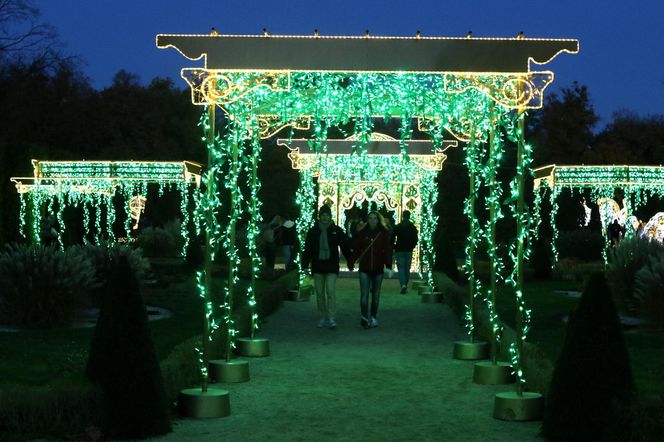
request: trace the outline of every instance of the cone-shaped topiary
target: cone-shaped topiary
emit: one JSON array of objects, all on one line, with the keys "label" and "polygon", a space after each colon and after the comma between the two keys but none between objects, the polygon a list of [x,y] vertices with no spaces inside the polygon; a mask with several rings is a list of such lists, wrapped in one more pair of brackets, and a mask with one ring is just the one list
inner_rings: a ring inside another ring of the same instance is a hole
[{"label": "cone-shaped topiary", "polygon": [[634,387],[628,352],[623,338],[621,326],[614,303],[603,274],[597,273],[590,277],[575,312],[570,315],[564,344],[553,374],[544,416],[542,435],[549,440],[574,441],[606,441],[621,440],[629,426],[629,419],[619,415],[633,397]]},{"label": "cone-shaped topiary", "polygon": [[454,250],[454,246],[451,240],[451,235],[445,232],[439,232],[437,240],[435,243],[435,248],[436,260],[434,264],[434,270],[445,273],[450,279],[456,283],[459,283],[460,277],[456,261]]},{"label": "cone-shaped topiary", "polygon": [[87,377],[100,386],[103,393],[106,412],[106,422],[101,423],[105,434],[114,438],[127,439],[142,438],[164,434],[171,430],[169,410],[160,370],[148,324],[146,309],[141,296],[137,279],[131,269],[126,256],[119,256],[110,266],[106,285],[103,288],[100,313],[93,336],[87,369]]},{"label": "cone-shaped topiary", "polygon": [[540,236],[535,242],[533,247],[532,264],[536,279],[545,280],[550,278],[552,269],[551,248],[551,242],[550,238]]}]

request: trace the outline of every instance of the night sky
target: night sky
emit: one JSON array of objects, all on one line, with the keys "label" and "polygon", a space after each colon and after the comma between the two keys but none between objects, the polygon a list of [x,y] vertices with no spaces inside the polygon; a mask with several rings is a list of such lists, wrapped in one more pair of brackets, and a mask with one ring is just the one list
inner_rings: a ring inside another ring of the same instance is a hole
[{"label": "night sky", "polygon": [[137,74],[145,84],[156,76],[173,78],[184,88],[184,81],[178,78],[181,67],[202,66],[202,62],[190,62],[173,49],[161,50],[155,47],[155,36],[160,33],[207,34],[213,25],[221,34],[260,34],[264,27],[272,34],[309,35],[317,28],[321,35],[363,35],[366,29],[373,35],[413,36],[418,29],[425,36],[465,36],[470,29],[475,37],[513,37],[521,31],[531,38],[576,38],[581,42],[578,55],[561,54],[552,62],[542,67],[532,66],[533,70],[554,70],[556,79],[547,91],[555,91],[576,81],[588,87],[595,110],[602,119],[600,126],[607,123],[614,111],[628,110],[643,116],[664,113],[664,0],[552,1],[455,1],[431,0],[409,1],[344,0],[326,1],[211,1],[198,3],[168,0],[35,0],[44,21],[56,27],[66,46],[66,53],[80,56],[84,62],[84,71],[97,89],[109,86],[115,73],[121,69]]}]

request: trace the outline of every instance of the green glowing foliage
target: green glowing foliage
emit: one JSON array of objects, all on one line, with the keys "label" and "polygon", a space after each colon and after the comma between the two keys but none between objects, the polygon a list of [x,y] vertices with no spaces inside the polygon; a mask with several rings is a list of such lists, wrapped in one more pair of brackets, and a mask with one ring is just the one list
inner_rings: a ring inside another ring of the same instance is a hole
[{"label": "green glowing foliage", "polygon": [[19,231],[22,236],[30,235],[32,243],[39,244],[44,214],[55,216],[57,223],[58,243],[63,248],[63,234],[67,227],[63,218],[64,210],[68,207],[81,207],[83,212],[84,242],[93,241],[96,245],[105,239],[114,239],[113,227],[116,220],[114,197],[121,197],[124,203],[125,219],[124,227],[127,238],[131,236],[131,214],[129,202],[136,194],[147,198],[148,184],[156,185],[158,194],[163,195],[166,190],[177,190],[182,194],[181,215],[183,219],[182,234],[187,242],[186,230],[188,215],[186,200],[190,183],[185,176],[186,166],[184,162],[118,162],[102,161],[98,162],[82,161],[34,161],[35,173],[38,178],[32,179],[28,185],[22,178],[16,179],[21,201]]},{"label": "green glowing foliage", "polygon": [[[664,167],[658,166],[555,166],[548,175],[544,174],[549,167],[539,168],[543,173],[536,184],[535,195],[548,193],[551,206],[550,225],[553,235],[552,241],[554,266],[558,259],[558,255],[555,245],[559,232],[555,222],[558,211],[557,199],[563,189],[581,194],[588,189],[591,201],[595,203],[602,199],[613,199],[618,188],[624,191],[623,205],[627,217],[644,205],[652,198],[664,199]],[[606,264],[609,244],[605,241],[605,246],[602,253]],[[535,212],[539,217],[539,208]]]}]

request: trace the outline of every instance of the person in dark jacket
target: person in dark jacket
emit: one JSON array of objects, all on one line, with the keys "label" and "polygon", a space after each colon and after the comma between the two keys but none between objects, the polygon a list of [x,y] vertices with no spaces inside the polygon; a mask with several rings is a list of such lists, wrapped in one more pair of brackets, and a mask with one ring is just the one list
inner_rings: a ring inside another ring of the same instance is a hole
[{"label": "person in dark jacket", "polygon": [[[375,211],[368,213],[367,224],[360,224],[355,235],[354,250],[357,255],[361,293],[360,300],[361,319],[360,323],[362,327],[366,329],[378,326],[377,316],[379,304],[381,287],[385,267],[391,271],[392,265],[392,249],[390,235],[380,214]],[[368,304],[369,292],[371,292],[371,307],[370,312]]]},{"label": "person in dark jacket", "polygon": [[418,230],[410,220],[411,211],[404,210],[402,214],[402,221],[396,225],[392,233],[392,241],[398,272],[401,289],[401,295],[406,293],[409,280],[413,251],[418,242]]},{"label": "person in dark jacket", "polygon": [[319,211],[318,222],[307,232],[302,258],[302,268],[307,269],[310,264],[316,290],[318,310],[321,316],[318,327],[327,327],[331,329],[335,328],[337,324],[335,319],[336,307],[336,280],[340,271],[339,260],[339,247],[348,262],[349,270],[352,270],[351,251],[350,244],[343,230],[331,221],[331,208],[327,205],[322,205]]}]

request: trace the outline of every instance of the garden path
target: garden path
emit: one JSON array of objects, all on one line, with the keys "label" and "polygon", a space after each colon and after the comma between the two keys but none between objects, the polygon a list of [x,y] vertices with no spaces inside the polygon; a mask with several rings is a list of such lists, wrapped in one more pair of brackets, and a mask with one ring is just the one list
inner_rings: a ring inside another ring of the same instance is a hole
[{"label": "garden path", "polygon": [[514,386],[485,386],[472,383],[473,362],[456,360],[451,357],[454,341],[463,339],[464,331],[447,305],[422,303],[412,291],[405,295],[398,294],[398,281],[386,280],[383,287],[378,328],[367,330],[360,328],[357,278],[338,279],[338,327],[333,330],[315,328],[318,321],[315,297],[307,302],[287,302],[265,321],[259,336],[269,338],[272,357],[250,359],[251,381],[243,384],[227,384],[223,387],[230,391],[232,413],[229,417],[209,420],[181,419],[175,422],[173,432],[159,440],[217,441],[222,439],[240,441],[284,440],[349,441],[373,440],[500,441],[538,441],[539,422],[505,422],[492,418],[494,393],[511,390]]}]

